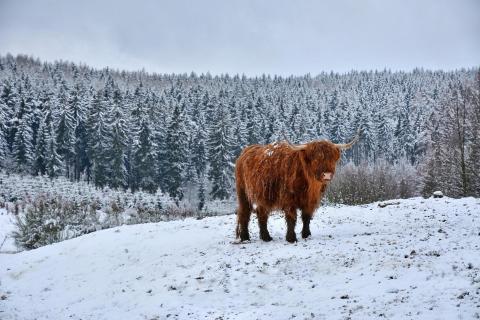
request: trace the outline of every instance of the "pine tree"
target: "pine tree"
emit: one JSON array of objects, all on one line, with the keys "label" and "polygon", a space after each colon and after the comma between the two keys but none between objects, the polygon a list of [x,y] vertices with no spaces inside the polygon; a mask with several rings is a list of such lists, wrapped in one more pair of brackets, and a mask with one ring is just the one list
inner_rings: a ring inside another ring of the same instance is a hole
[{"label": "pine tree", "polygon": [[204,210],[206,200],[206,196],[205,191],[206,193],[205,186],[205,178],[203,174],[201,175],[199,179],[198,196],[198,203],[197,208],[200,212]]},{"label": "pine tree", "polygon": [[110,173],[109,185],[114,188],[125,188],[127,181],[126,161],[127,133],[127,128],[125,120],[125,115],[122,109],[121,102],[121,92],[116,88],[113,93],[113,98],[112,103],[109,109],[110,119],[110,129],[111,145],[109,149],[110,163],[111,172]]},{"label": "pine tree", "polygon": [[45,124],[45,120],[42,119],[39,127],[37,136],[36,140],[34,162],[33,173],[36,175],[45,175],[47,170],[47,166],[48,148],[47,142],[49,137],[49,127]]},{"label": "pine tree", "polygon": [[376,136],[374,119],[371,118],[376,114],[375,110],[370,110],[366,101],[362,98],[361,98],[357,107],[357,114],[354,118],[355,128],[357,129],[361,128],[361,138],[358,143],[353,146],[353,153],[356,158],[354,158],[356,164],[360,164],[362,162],[368,162],[375,163],[376,159],[376,153],[375,142]]},{"label": "pine tree", "polygon": [[7,143],[5,137],[4,131],[1,127],[0,130],[0,169],[6,167],[7,150],[8,148]]},{"label": "pine tree", "polygon": [[[242,117],[241,110],[235,101],[230,102],[230,109],[235,120],[232,123],[233,138],[236,142],[233,147],[232,153],[235,160],[240,154],[243,149],[247,144],[247,133],[246,122],[242,121]],[[202,132],[204,141],[205,143],[206,132]],[[205,130],[204,124],[202,124],[201,130]],[[266,140],[269,141],[268,134],[267,135]]]},{"label": "pine tree", "polygon": [[47,146],[47,140],[50,135],[50,125],[53,121],[52,106],[52,100],[54,95],[50,87],[44,83],[38,96],[36,103],[36,109],[34,113],[34,118],[32,128],[34,128],[33,138],[35,142],[35,157],[33,167],[33,174],[38,175],[46,175],[46,161],[48,153]]},{"label": "pine tree", "polygon": [[182,200],[184,193],[182,186],[184,181],[183,173],[185,169],[185,161],[188,157],[187,156],[186,145],[188,138],[186,131],[183,109],[179,103],[175,103],[172,117],[166,133],[166,147],[167,147],[165,172],[163,172],[163,176],[165,191],[172,197],[177,200]]},{"label": "pine tree", "polygon": [[[72,117],[73,129],[73,156],[74,154],[73,169],[74,179],[78,181],[82,172],[90,165],[87,153],[87,144],[86,119],[85,121],[87,107],[88,103],[85,88],[80,83],[76,83],[70,93],[68,101],[68,108],[70,109],[70,113]],[[74,70],[78,73],[77,69]]]},{"label": "pine tree", "polygon": [[199,115],[199,117],[197,120],[197,128],[195,134],[194,132],[191,154],[192,152],[192,160],[194,164],[196,175],[199,181],[204,174],[206,170],[207,164],[207,158],[206,141],[207,137],[206,126],[205,121],[203,115]]},{"label": "pine tree", "polygon": [[127,144],[126,157],[127,187],[133,192],[139,188],[139,177],[136,171],[135,157],[135,153],[139,145],[139,136],[141,129],[141,124],[142,116],[144,116],[144,106],[145,100],[143,88],[143,84],[141,82],[133,92],[127,91],[124,97],[124,102],[126,109],[125,115],[130,119],[127,123],[129,135],[127,135]]},{"label": "pine tree", "polygon": [[7,118],[7,111],[8,107],[0,94],[0,168],[2,168],[6,166],[6,160],[8,152],[8,148],[6,136],[7,134],[7,128],[6,123],[10,120],[8,119]]},{"label": "pine tree", "polygon": [[378,156],[389,161],[392,159],[392,153],[390,147],[391,139],[391,133],[383,110],[381,108],[376,114],[375,124],[376,142],[376,151],[378,152]]},{"label": "pine tree", "polygon": [[2,89],[0,95],[0,107],[3,111],[4,115],[3,116],[5,120],[2,125],[4,132],[4,138],[6,142],[8,149],[4,152],[4,156],[5,155],[13,151],[13,143],[18,125],[17,120],[17,108],[19,105],[19,100],[18,91],[15,86],[14,79],[4,79],[2,83]]},{"label": "pine tree", "polygon": [[331,120],[332,124],[331,126],[329,139],[332,141],[337,142],[345,141],[347,136],[346,131],[345,115],[344,114],[345,110],[342,107],[343,104],[341,104],[333,111],[332,112],[333,114]]},{"label": "pine tree", "polygon": [[209,130],[208,144],[210,167],[208,175],[212,185],[212,188],[210,192],[211,199],[218,199],[222,200],[227,199],[230,195],[232,183],[232,171],[233,166],[232,161],[232,156],[231,152],[233,143],[232,141],[230,129],[231,125],[229,115],[224,105],[220,104],[217,109],[215,121],[214,125]]},{"label": "pine tree", "polygon": [[33,138],[31,126],[31,117],[32,113],[29,109],[30,106],[26,103],[24,98],[21,97],[19,109],[18,114],[18,124],[13,143],[13,154],[15,161],[17,171],[22,172],[31,172],[33,157],[34,149],[32,140]]},{"label": "pine tree", "polygon": [[111,146],[110,132],[106,118],[104,106],[101,100],[101,93],[99,92],[94,95],[89,111],[86,124],[87,130],[87,154],[92,164],[92,173],[87,172],[87,181],[89,181],[91,174],[95,185],[102,187],[108,184],[108,178],[110,174],[109,165],[108,151]]},{"label": "pine tree", "polygon": [[396,139],[398,148],[399,148],[397,156],[404,157],[408,159],[412,165],[416,162],[415,153],[415,141],[416,139],[414,131],[412,127],[411,116],[411,96],[410,89],[408,89],[403,102],[400,103],[399,108],[400,109],[397,116],[397,121],[394,136]]},{"label": "pine tree", "polygon": [[[6,130],[5,129],[4,125],[0,125],[0,168],[2,168],[6,167],[6,163],[7,153],[8,148],[7,141],[5,135]],[[3,123],[5,118],[0,111],[0,123]]]},{"label": "pine tree", "polygon": [[75,155],[74,152],[74,143],[75,139],[74,132],[74,122],[71,110],[68,106],[68,88],[67,83],[63,80],[60,87],[54,102],[58,111],[56,118],[56,138],[57,152],[61,157],[65,174],[67,178],[70,178],[72,174],[71,170]]},{"label": "pine tree", "polygon": [[[28,114],[30,126],[32,134],[32,140],[33,149],[35,149],[35,144],[37,140],[37,135],[40,123],[42,116],[42,106],[39,100],[38,101],[37,93],[34,89],[28,76],[24,76],[22,85],[23,87],[22,91],[22,95],[25,100],[25,105],[27,106],[26,110],[30,113]],[[32,171],[30,167],[30,172]]]},{"label": "pine tree", "polygon": [[186,153],[184,163],[185,168],[183,174],[184,181],[183,188],[189,193],[185,193],[186,199],[191,203],[193,195],[192,192],[198,185],[197,167],[195,163],[195,158],[193,153],[196,143],[195,138],[193,134],[196,131],[191,127],[196,127],[196,124],[193,122],[189,122],[188,128],[186,128],[186,133],[190,130],[190,134],[187,133],[187,137],[188,140],[185,146]]},{"label": "pine tree", "polygon": [[54,121],[52,107],[52,103],[51,99],[53,95],[48,89],[42,91],[40,99],[42,114],[36,140],[35,151],[34,174],[38,174],[43,175],[47,174],[52,178],[56,176],[60,173],[61,165],[61,160],[57,152],[56,141],[56,135],[53,124]]},{"label": "pine tree", "polygon": [[46,135],[47,155],[45,160],[46,162],[46,172],[50,178],[55,178],[61,174],[61,169],[62,161],[60,156],[57,152],[58,149],[56,143],[56,133],[52,122],[50,122],[48,126],[48,135]]},{"label": "pine tree", "polygon": [[[283,118],[286,112],[283,101],[281,101],[279,105],[279,109],[276,113],[270,116],[270,125],[271,127],[269,135],[269,142],[281,141],[287,138],[290,140],[292,140],[291,134],[287,127],[287,125]],[[247,142],[251,139],[248,138]]]},{"label": "pine tree", "polygon": [[167,104],[165,96],[162,95],[159,99],[158,104],[159,113],[155,120],[155,122],[153,125],[153,131],[155,146],[154,153],[156,156],[156,162],[157,174],[156,176],[157,184],[162,191],[166,191],[167,187],[165,178],[165,174],[168,170],[169,163],[168,162],[168,151],[169,153],[167,142],[166,140],[168,128],[170,123],[170,113],[169,115],[170,106],[171,105]]},{"label": "pine tree", "polygon": [[254,103],[251,101],[249,101],[246,108],[246,116],[247,140],[247,144],[250,145],[259,143],[261,139],[260,139],[258,130],[259,126],[259,123],[257,114]]},{"label": "pine tree", "polygon": [[154,148],[151,126],[147,118],[143,117],[140,122],[140,127],[138,144],[135,149],[134,157],[133,170],[135,178],[135,186],[134,190],[137,188],[153,193],[156,191],[157,187],[155,180],[155,157],[153,152]]}]

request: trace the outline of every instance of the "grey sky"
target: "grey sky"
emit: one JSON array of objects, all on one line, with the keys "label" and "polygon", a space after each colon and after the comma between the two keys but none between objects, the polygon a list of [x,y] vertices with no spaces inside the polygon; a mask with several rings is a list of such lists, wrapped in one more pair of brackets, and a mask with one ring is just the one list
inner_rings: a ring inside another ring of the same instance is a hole
[{"label": "grey sky", "polygon": [[24,53],[50,61],[61,59],[85,63],[92,66],[134,70],[144,68],[148,71],[165,73],[178,72],[244,73],[248,75],[267,74],[294,75],[332,70],[342,72],[354,69],[368,70],[385,68],[407,70],[417,67],[432,69],[452,69],[480,65],[480,0],[349,0],[314,1],[246,0],[191,1],[181,0],[164,1],[34,0],[0,0],[0,54],[13,53]]}]

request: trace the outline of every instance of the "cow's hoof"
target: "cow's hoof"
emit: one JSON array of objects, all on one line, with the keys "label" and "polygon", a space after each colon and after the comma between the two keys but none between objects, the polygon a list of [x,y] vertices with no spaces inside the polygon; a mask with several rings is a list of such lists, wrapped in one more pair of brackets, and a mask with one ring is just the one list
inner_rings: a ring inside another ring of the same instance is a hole
[{"label": "cow's hoof", "polygon": [[302,231],[302,238],[304,239],[309,237],[310,235],[311,237],[311,232],[309,231]]},{"label": "cow's hoof", "polygon": [[297,242],[297,239],[295,234],[291,235],[293,234],[287,234],[286,239],[288,242],[292,243]]},{"label": "cow's hoof", "polygon": [[261,240],[266,241],[264,242],[269,242],[273,240],[273,238],[268,234],[261,234],[260,236]]},{"label": "cow's hoof", "polygon": [[249,241],[250,239],[248,232],[247,234],[242,234],[240,235],[240,239],[242,242],[245,241]]}]

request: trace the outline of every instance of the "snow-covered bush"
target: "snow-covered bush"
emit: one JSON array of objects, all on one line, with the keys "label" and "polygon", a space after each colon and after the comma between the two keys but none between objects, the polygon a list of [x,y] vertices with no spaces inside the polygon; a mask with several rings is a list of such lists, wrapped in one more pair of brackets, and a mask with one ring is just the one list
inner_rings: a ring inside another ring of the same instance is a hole
[{"label": "snow-covered bush", "polygon": [[165,207],[159,206],[155,207],[139,205],[134,208],[125,208],[119,205],[120,201],[113,201],[105,211],[97,211],[97,203],[90,203],[86,201],[78,202],[70,200],[65,200],[60,197],[51,197],[44,195],[40,195],[27,204],[24,212],[16,216],[17,231],[14,232],[15,243],[20,248],[31,249],[72,238],[95,231],[125,224],[132,224],[165,221],[195,216],[195,211],[188,208],[182,208],[170,205]]},{"label": "snow-covered bush", "polygon": [[96,214],[90,211],[86,202],[79,203],[72,201],[65,201],[59,197],[53,198],[49,198],[45,196],[39,196],[28,205],[25,213],[16,216],[17,220],[16,225],[18,230],[14,232],[15,243],[19,248],[32,249],[56,242],[71,238],[94,231],[101,227]]}]

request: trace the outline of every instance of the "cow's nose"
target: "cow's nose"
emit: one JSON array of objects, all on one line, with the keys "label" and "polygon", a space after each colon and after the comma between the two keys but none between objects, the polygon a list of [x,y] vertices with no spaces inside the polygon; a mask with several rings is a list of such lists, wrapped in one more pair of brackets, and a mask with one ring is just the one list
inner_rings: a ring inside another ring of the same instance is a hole
[{"label": "cow's nose", "polygon": [[323,180],[330,181],[332,178],[333,174],[330,172],[326,172],[328,173],[324,173],[323,176]]}]

